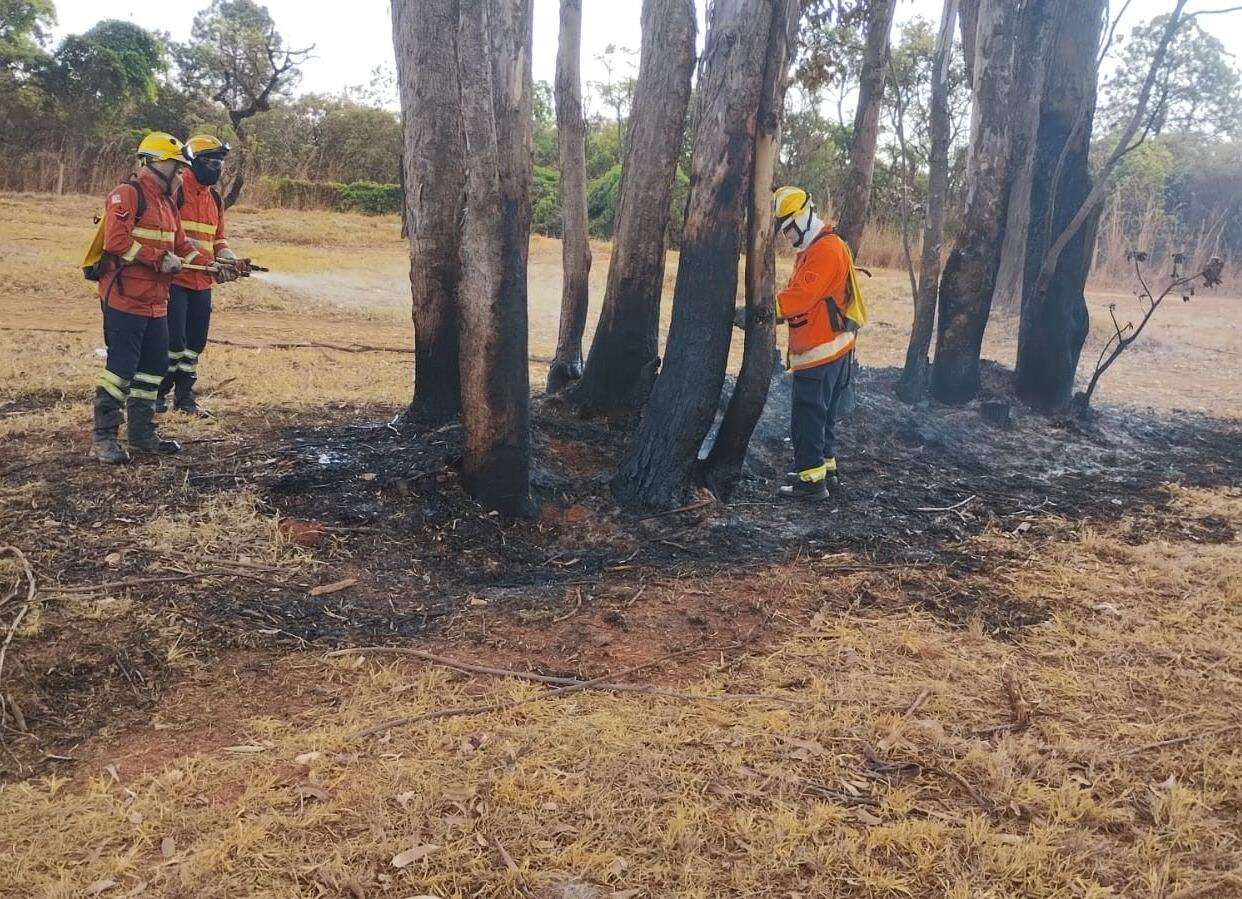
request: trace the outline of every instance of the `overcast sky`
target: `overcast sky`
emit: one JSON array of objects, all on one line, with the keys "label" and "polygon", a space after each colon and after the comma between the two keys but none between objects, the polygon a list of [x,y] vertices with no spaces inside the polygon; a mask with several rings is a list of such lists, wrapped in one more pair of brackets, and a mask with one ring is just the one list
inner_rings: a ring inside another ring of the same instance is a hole
[{"label": "overcast sky", "polygon": [[[366,84],[377,65],[392,65],[389,0],[351,0],[347,3],[309,2],[305,0],[268,0],[267,5],[283,35],[292,46],[316,45],[315,57],[306,63],[300,91],[332,93],[352,85]],[[167,31],[177,40],[187,39],[195,12],[206,5],[206,0],[159,2],[136,0],[56,0],[59,23],[57,35],[83,31],[102,18],[128,19],[148,29]],[[595,58],[609,43],[636,49],[640,46],[639,14],[642,0],[584,0],[583,45],[583,78],[590,81],[603,77]],[[558,0],[534,0],[535,14],[534,78],[551,82],[554,75]],[[1242,54],[1242,12],[1203,20],[1234,55]],[[1170,10],[1174,0],[1132,0],[1121,29]],[[933,20],[939,17],[943,0],[898,0],[899,20],[920,15]],[[1222,0],[1191,0],[1188,10],[1216,8],[1233,5]],[[1112,0],[1115,8],[1121,8],[1121,0]]]}]

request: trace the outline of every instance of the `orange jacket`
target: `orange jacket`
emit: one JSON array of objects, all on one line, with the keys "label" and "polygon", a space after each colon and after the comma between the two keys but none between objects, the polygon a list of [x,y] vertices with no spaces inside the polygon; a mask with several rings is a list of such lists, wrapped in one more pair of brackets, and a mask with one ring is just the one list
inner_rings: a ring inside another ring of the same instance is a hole
[{"label": "orange jacket", "polygon": [[[173,253],[188,262],[199,262],[198,253],[182,229],[177,209],[158,176],[145,167],[139,173],[135,185],[126,181],[112,190],[105,201],[104,251],[120,260],[99,280],[99,295],[107,306],[124,312],[151,317],[166,316],[169,290],[174,276],[158,272],[165,253]],[[137,190],[142,190],[145,204],[141,220],[137,220]]]},{"label": "orange jacket", "polygon": [[[788,284],[779,294],[776,301],[778,318],[785,319],[789,329],[789,368],[796,371],[826,364],[844,356],[854,347],[855,333],[844,329],[844,315],[850,260],[848,247],[837,234],[826,226],[808,247],[797,255],[793,272]],[[830,314],[829,303],[833,303],[837,316]]]},{"label": "orange jacket", "polygon": [[[201,255],[196,264],[208,264],[214,260],[216,253],[228,247],[225,232],[223,208],[215,189],[200,184],[191,171],[187,170],[183,177],[183,190],[180,205],[181,223],[187,235]],[[213,281],[210,275],[204,272],[185,270],[175,276],[174,283],[192,290],[204,290],[212,287]]]}]

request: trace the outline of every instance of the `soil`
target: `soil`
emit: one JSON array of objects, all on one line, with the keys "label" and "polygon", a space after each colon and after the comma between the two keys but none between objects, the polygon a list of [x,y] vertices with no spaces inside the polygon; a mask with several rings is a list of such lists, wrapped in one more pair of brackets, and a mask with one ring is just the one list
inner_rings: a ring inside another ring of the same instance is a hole
[{"label": "soil", "polygon": [[[202,661],[243,653],[247,693],[257,707],[288,694],[283,678],[263,679],[265,652],[420,642],[435,649],[485,644],[492,664],[514,663],[549,673],[593,673],[703,641],[735,646],[774,639],[807,611],[790,608],[762,574],[786,560],[824,584],[823,600],[844,609],[916,604],[955,626],[978,620],[987,631],[1009,638],[1048,617],[1044,608],[1009,597],[985,575],[1001,564],[1015,564],[1078,526],[1124,520],[1137,542],[1164,533],[1217,544],[1234,540],[1234,529],[1222,519],[1171,511],[1168,484],[1236,487],[1242,466],[1242,425],[1196,414],[1107,409],[1090,422],[1050,421],[1012,406],[1008,428],[986,423],[977,404],[959,409],[905,406],[892,398],[897,371],[882,368],[861,374],[859,409],[841,428],[842,489],[826,504],[791,503],[774,498],[787,458],[788,384],[778,380],[753,443],[746,476],[729,504],[646,518],[619,511],[608,488],[623,436],[541,399],[533,408],[539,517],[510,523],[482,513],[462,491],[456,474],[461,434],[456,425],[421,435],[403,434],[382,408],[328,410],[312,428],[279,411],[233,423],[231,436],[194,446],[175,460],[137,465],[118,475],[87,462],[84,438],[32,458],[28,448],[0,447],[0,468],[12,490],[41,481],[42,492],[16,526],[40,530],[37,570],[60,572],[60,587],[153,576],[152,564],[137,541],[116,538],[118,524],[146,521],[157,508],[195,508],[216,494],[248,489],[285,522],[284,533],[322,564],[296,579],[250,570],[207,579],[138,584],[123,594],[137,614],[84,617],[47,612],[41,643],[10,659],[5,685],[38,739],[10,741],[3,776],[24,776],[76,759],[83,738],[150,720],[162,696],[194,697],[193,672],[169,645]],[[1007,372],[988,367],[983,400],[1006,403]],[[1010,534],[1012,550],[982,549],[971,539],[986,531]],[[872,590],[859,573],[892,572],[883,590]],[[357,583],[316,597],[311,587],[347,579]]]}]

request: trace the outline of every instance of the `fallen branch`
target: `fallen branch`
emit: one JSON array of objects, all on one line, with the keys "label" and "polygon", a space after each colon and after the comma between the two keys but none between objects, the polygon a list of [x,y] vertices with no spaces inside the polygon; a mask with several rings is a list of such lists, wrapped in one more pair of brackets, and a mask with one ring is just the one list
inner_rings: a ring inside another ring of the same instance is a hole
[{"label": "fallen branch", "polygon": [[735,647],[742,644],[734,644],[730,647],[699,647],[675,651],[645,663],[627,668],[615,674],[607,674],[591,680],[581,681],[529,698],[442,709],[417,715],[387,720],[349,735],[351,739],[358,739],[383,733],[396,728],[423,722],[504,711],[547,699],[594,688],[615,678],[620,679],[680,656]]},{"label": "fallen branch", "polygon": [[1120,753],[1120,757],[1127,757],[1152,750],[1182,745],[1196,740],[1209,738],[1242,729],[1242,723],[1227,726],[1212,730],[1154,742],[1131,748]]},{"label": "fallen branch", "polygon": [[528,899],[538,899],[527,883],[520,869],[506,849],[493,835],[490,839],[493,847],[498,853],[504,865],[514,878],[519,892]]},{"label": "fallen branch", "polygon": [[[6,636],[0,648],[0,682],[1,684],[4,665],[8,649],[22,621],[34,603],[37,593],[37,583],[32,569],[24,553],[18,547],[6,545],[0,548],[0,552],[11,554],[15,556],[21,564],[27,583],[27,596],[26,600],[7,629]],[[6,603],[16,591],[4,597]]]},{"label": "fallen branch", "polygon": [[[496,668],[463,661],[411,648],[377,646],[340,649],[326,653],[326,659],[355,654],[387,654],[408,656],[433,664],[468,673],[510,678],[560,687],[587,684],[581,679],[538,674],[534,672]],[[666,690],[648,685],[603,682],[595,684],[592,689],[610,692],[639,693],[680,700],[716,702],[725,701],[767,701],[800,706],[805,701],[769,694],[738,694],[734,693],[701,695],[683,692]]]},{"label": "fallen branch", "polygon": [[350,353],[378,352],[411,355],[413,351],[410,347],[396,347],[361,344],[341,344],[329,342],[313,341],[298,342],[290,341],[268,342],[248,342],[236,341],[220,338],[210,338],[209,343],[237,348],[254,349],[327,349]]},{"label": "fallen branch", "polygon": [[638,518],[637,521],[645,521],[688,512],[696,511],[700,509],[705,508],[716,503],[716,499],[713,497],[701,501],[677,508],[648,515]]}]

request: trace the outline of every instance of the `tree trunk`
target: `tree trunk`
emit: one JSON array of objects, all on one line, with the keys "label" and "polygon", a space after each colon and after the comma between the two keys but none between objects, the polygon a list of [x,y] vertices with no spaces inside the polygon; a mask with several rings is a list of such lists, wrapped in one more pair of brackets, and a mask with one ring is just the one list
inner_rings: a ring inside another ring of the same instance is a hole
[{"label": "tree trunk", "polygon": [[682,503],[699,448],[715,416],[724,379],[736,297],[743,214],[751,179],[754,142],[774,0],[716,0],[712,7],[700,84],[705,107],[692,154],[691,186],[664,365],[613,483],[614,495],[626,506],[668,508]]},{"label": "tree trunk", "polygon": [[232,153],[231,167],[234,171],[234,176],[227,189],[222,196],[222,205],[225,210],[231,209],[237,203],[246,180],[246,170],[249,163],[248,140],[242,119],[230,114],[231,125],[237,138],[237,146]]},{"label": "tree trunk", "polygon": [[1082,0],[1068,5],[1050,48],[1050,66],[1040,108],[1033,159],[1029,235],[1025,257],[1027,290],[1022,298],[1015,386],[1019,397],[1044,412],[1067,409],[1072,396],[1074,376],[1089,324],[1084,292],[1094,243],[1095,217],[1090,220],[1079,239],[1070,242],[1056,263],[1055,273],[1043,291],[1039,290],[1039,274],[1052,241],[1067,227],[1092,190],[1089,155],[1098,76],[1098,45],[1107,9],[1106,0]]},{"label": "tree trunk", "polygon": [[677,164],[683,138],[695,52],[696,15],[693,0],[644,0],[642,15],[642,47],[639,74],[624,153],[611,260],[603,305],[582,378],[572,392],[572,400],[584,413],[629,419],[646,400],[659,365],[659,314],[664,275],[666,233]]},{"label": "tree trunk", "polygon": [[510,516],[531,512],[529,488],[530,453],[526,281],[530,221],[529,184],[531,169],[531,0],[459,0],[460,20],[457,42],[465,152],[466,187],[470,198],[462,216],[460,312],[462,415],[465,437],[462,473],[466,488],[483,507]]},{"label": "tree trunk", "polygon": [[966,82],[973,85],[974,79],[974,65],[976,50],[980,0],[961,0],[960,9],[961,34]]},{"label": "tree trunk", "polygon": [[559,41],[556,78],[556,112],[559,144],[561,205],[563,225],[562,242],[563,279],[560,324],[557,348],[547,379],[547,393],[555,392],[583,375],[582,340],[587,317],[589,293],[589,274],[592,260],[588,236],[585,148],[585,124],[582,101],[580,67],[582,0],[561,0]]},{"label": "tree trunk", "polygon": [[852,137],[849,168],[837,218],[837,232],[850,247],[856,258],[867,221],[874,169],[874,165],[890,40],[896,0],[871,0],[868,16],[865,49]]},{"label": "tree trunk", "polygon": [[931,394],[945,403],[965,403],[976,395],[979,383],[979,361],[983,335],[987,324],[1004,235],[1012,165],[1012,105],[1018,39],[1021,29],[1020,0],[981,0],[974,67],[971,138],[967,162],[967,192],[962,231],[947,262],[940,284],[937,343],[931,375]]},{"label": "tree trunk", "polygon": [[928,356],[934,325],[940,270],[948,181],[950,130],[948,102],[948,73],[952,50],[958,0],[945,0],[938,34],[934,49],[931,81],[929,175],[928,198],[913,324],[902,376],[897,389],[899,398],[908,403],[918,402],[925,396],[930,366]]},{"label": "tree trunk", "polygon": [[798,0],[779,0],[773,6],[760,99],[747,220],[745,280],[745,339],[742,366],[704,468],[704,481],[716,496],[727,501],[740,479],[749,442],[766,402],[773,371],[779,359],[775,338],[775,276],[774,247],[775,237],[771,193],[779,148],[789,50],[795,43],[800,10]]},{"label": "tree trunk", "polygon": [[462,118],[456,47],[458,22],[456,0],[394,0],[392,7],[395,50],[404,129],[403,178],[406,187],[404,215],[410,234],[411,313],[415,332],[413,396],[403,422],[414,427],[434,427],[456,418],[462,408],[459,369],[458,311],[461,279],[459,218],[464,188]]}]

